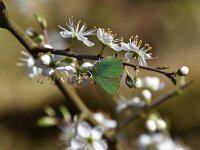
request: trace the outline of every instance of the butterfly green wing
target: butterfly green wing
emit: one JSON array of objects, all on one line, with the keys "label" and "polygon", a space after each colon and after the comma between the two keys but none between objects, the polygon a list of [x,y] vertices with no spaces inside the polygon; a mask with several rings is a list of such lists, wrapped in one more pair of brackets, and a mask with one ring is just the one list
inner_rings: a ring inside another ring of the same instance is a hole
[{"label": "butterfly green wing", "polygon": [[106,58],[105,58],[96,63],[93,68],[93,77],[96,82],[104,89],[109,93],[112,95],[115,95],[117,92],[119,88],[120,84],[120,77],[123,71],[123,65],[121,61],[117,58],[113,57],[108,57]]}]

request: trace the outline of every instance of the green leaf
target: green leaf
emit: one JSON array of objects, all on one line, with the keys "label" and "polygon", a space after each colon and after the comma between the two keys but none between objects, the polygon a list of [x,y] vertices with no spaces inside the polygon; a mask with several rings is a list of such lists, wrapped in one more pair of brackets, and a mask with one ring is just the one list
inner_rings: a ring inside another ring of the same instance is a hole
[{"label": "green leaf", "polygon": [[108,57],[101,60],[94,64],[93,70],[92,71],[94,80],[104,89],[109,93],[109,94],[114,95],[116,94],[119,88],[120,84],[120,78],[123,71],[123,65],[121,61],[118,58],[114,57]]},{"label": "green leaf", "polygon": [[56,113],[53,108],[49,106],[45,106],[44,109],[44,110],[47,115],[52,116],[52,117],[56,115]]},{"label": "green leaf", "polygon": [[44,127],[48,127],[55,126],[57,123],[57,119],[52,117],[46,116],[41,118],[37,121],[37,123],[38,125]]},{"label": "green leaf", "polygon": [[171,76],[170,79],[174,85],[177,85],[177,81],[175,77],[173,76]]},{"label": "green leaf", "polygon": [[170,68],[170,66],[165,65],[161,67],[157,67],[155,68],[161,70],[168,69]]},{"label": "green leaf", "polygon": [[41,28],[46,29],[47,27],[47,21],[45,17],[43,15],[39,14],[35,14],[35,17],[38,23],[40,24]]},{"label": "green leaf", "polygon": [[59,108],[61,113],[65,120],[67,122],[71,121],[71,116],[67,108],[68,107],[66,107],[63,105],[62,104]]}]

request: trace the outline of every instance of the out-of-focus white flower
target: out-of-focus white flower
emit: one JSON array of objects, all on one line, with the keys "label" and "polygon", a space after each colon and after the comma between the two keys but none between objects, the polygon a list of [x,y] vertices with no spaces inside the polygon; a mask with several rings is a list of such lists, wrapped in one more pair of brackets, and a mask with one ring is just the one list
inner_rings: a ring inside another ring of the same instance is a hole
[{"label": "out-of-focus white flower", "polygon": [[53,47],[49,44],[45,44],[44,47],[46,48],[53,49]]},{"label": "out-of-focus white flower", "polygon": [[137,149],[140,150],[149,150],[149,147],[155,147],[156,150],[189,150],[189,148],[183,146],[178,143],[177,143],[174,141],[173,140],[170,136],[159,133],[155,133],[153,134],[144,134],[140,135],[139,139],[138,137],[137,145]]},{"label": "out-of-focus white flower", "polygon": [[111,31],[109,29],[106,33],[105,29],[98,28],[97,32],[97,36],[98,38],[103,44],[108,46],[116,51],[121,51],[121,47],[117,44],[119,44],[120,41],[121,43],[121,39],[114,39],[116,35],[112,34],[111,35]]},{"label": "out-of-focus white flower", "polygon": [[[60,78],[64,83],[64,80],[61,73],[63,72],[68,75],[69,73],[69,75],[74,74],[76,73],[76,69],[73,66],[74,61],[70,64],[65,63],[67,62],[63,62],[66,57],[57,57],[57,55],[51,54],[45,54],[41,56],[36,60],[37,67],[38,65],[42,70],[41,74],[42,74],[43,77],[50,77],[55,83],[55,76],[56,72],[58,72],[60,76]],[[43,80],[40,82],[43,83]]]},{"label": "out-of-focus white flower", "polygon": [[136,77],[135,80],[135,88],[141,88],[142,84],[142,82],[140,78],[138,77]]},{"label": "out-of-focus white flower", "polygon": [[127,99],[123,97],[121,98],[119,99],[121,100],[117,100],[117,104],[116,109],[117,112],[120,112],[124,110],[129,107],[141,107],[145,105],[145,101],[144,101],[139,97],[134,97],[130,99]]},{"label": "out-of-focus white flower", "polygon": [[158,130],[165,130],[167,127],[167,123],[164,121],[166,120],[164,120],[157,114],[151,113],[153,114],[150,114],[146,122],[146,126],[149,131],[154,132]]},{"label": "out-of-focus white flower", "polygon": [[50,65],[51,61],[51,59],[50,55],[49,55],[45,54],[47,55],[42,55],[40,58],[41,63],[44,65]]},{"label": "out-of-focus white flower", "polygon": [[158,119],[157,122],[157,127],[159,130],[163,130],[166,129],[167,125],[165,121],[162,119]]},{"label": "out-of-focus white flower", "polygon": [[103,129],[100,127],[96,127],[92,128],[87,122],[79,122],[77,126],[77,133],[76,137],[71,140],[70,148],[69,146],[66,150],[107,150],[108,148],[108,146],[106,142],[102,139],[103,133]]},{"label": "out-of-focus white flower", "polygon": [[100,125],[101,126],[106,130],[111,129],[113,129],[117,127],[117,122],[114,120],[106,118],[103,114],[98,112],[99,113],[94,113],[93,115],[94,117]]},{"label": "out-of-focus white flower", "polygon": [[116,111],[119,112],[123,111],[124,110],[128,107],[128,105],[127,101],[122,100],[118,101],[120,100],[117,101]]},{"label": "out-of-focus white flower", "polygon": [[83,42],[86,46],[90,47],[94,45],[94,43],[88,40],[89,39],[85,36],[94,35],[95,35],[96,28],[92,29],[88,31],[86,31],[87,27],[87,25],[85,22],[80,28],[81,21],[77,21],[79,22],[75,25],[74,24],[72,18],[69,18],[69,25],[67,22],[66,24],[68,28],[69,29],[62,28],[64,27],[58,26],[63,30],[65,30],[60,32],[60,33],[63,38],[77,38],[78,40]]},{"label": "out-of-focus white flower", "polygon": [[152,98],[152,94],[149,90],[145,89],[146,90],[142,90],[142,94],[143,98],[147,101],[150,101]]},{"label": "out-of-focus white flower", "polygon": [[28,70],[28,76],[31,80],[32,79],[37,76],[37,75],[41,73],[41,69],[37,66],[36,67],[35,60],[28,52],[22,51],[21,50],[22,58],[20,58],[20,62],[16,64],[18,65],[16,66],[24,67],[26,66]]},{"label": "out-of-focus white flower", "polygon": [[62,134],[60,135],[60,139],[63,143],[64,144],[69,146],[71,141],[76,135],[76,127],[74,123],[71,124],[65,125],[64,124],[61,128]]},{"label": "out-of-focus white flower", "polygon": [[[146,53],[152,48],[147,44],[145,44],[145,46],[141,48],[140,49],[142,42],[143,41],[138,41],[138,36],[135,36],[135,38],[131,37],[129,43],[126,43],[122,42],[121,44],[121,48],[126,51],[128,51],[125,54],[125,58],[129,61],[130,61],[135,58],[137,58],[138,61],[140,65],[145,66],[147,66],[146,59],[154,59],[151,57],[151,53]],[[132,40],[133,38],[133,42]]]},{"label": "out-of-focus white flower", "polygon": [[153,132],[155,132],[157,128],[156,122],[154,120],[150,119],[149,118],[146,122],[146,125],[147,129]]},{"label": "out-of-focus white flower", "polygon": [[178,75],[183,76],[187,76],[189,72],[189,68],[186,66],[182,66],[178,71]]},{"label": "out-of-focus white flower", "polygon": [[141,107],[145,105],[145,102],[139,97],[134,97],[132,98],[128,100],[127,99],[127,103],[129,106],[140,107]]},{"label": "out-of-focus white flower", "polygon": [[163,88],[164,87],[164,83],[160,81],[161,80],[157,77],[154,77],[148,76],[143,79],[142,80],[142,88],[148,89],[152,91],[157,91]]}]

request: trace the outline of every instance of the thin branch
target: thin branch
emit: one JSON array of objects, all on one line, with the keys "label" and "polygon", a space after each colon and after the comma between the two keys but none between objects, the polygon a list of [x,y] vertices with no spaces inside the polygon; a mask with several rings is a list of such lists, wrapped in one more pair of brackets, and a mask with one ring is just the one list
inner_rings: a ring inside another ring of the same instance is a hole
[{"label": "thin branch", "polygon": [[[39,47],[36,43],[31,40],[23,31],[23,30],[16,25],[7,15],[6,9],[4,4],[1,0],[0,3],[0,27],[6,29],[12,33],[16,38],[30,53],[32,55],[35,57],[36,57],[34,50],[37,47]],[[68,102],[73,104],[70,105],[72,106],[76,106],[79,110],[87,115],[89,119],[93,124],[97,124],[96,120],[93,119],[92,113],[88,108],[82,101],[80,98],[74,91],[71,87],[67,86],[65,87],[59,79],[57,76],[55,82],[58,87],[63,94],[66,98],[67,99],[69,99]]]},{"label": "thin branch", "polygon": [[119,128],[121,129],[123,128],[134,121],[134,120],[138,118],[144,113],[148,112],[156,107],[161,104],[169,100],[171,100],[169,99],[175,96],[177,96],[177,90],[183,90],[188,87],[193,83],[193,81],[189,81],[191,82],[188,82],[185,84],[161,96],[154,100],[150,106],[146,106],[146,105],[140,108],[134,113],[130,116],[124,120],[124,121],[120,126]]},{"label": "thin branch", "polygon": [[[0,0],[0,27],[6,29],[12,33],[16,38],[29,52],[34,58],[37,58],[37,56],[35,52],[35,49],[37,49],[41,46],[38,45],[33,41],[24,33],[22,29],[18,27],[18,25],[13,22],[7,15],[6,9],[4,3]],[[94,125],[98,125],[98,122],[94,119],[93,114],[90,110],[83,102],[81,99],[73,89],[69,86],[64,86],[57,76],[55,76],[55,83],[67,100],[69,111],[73,114],[75,110],[77,114],[80,112],[81,112],[86,115],[89,121]],[[115,139],[112,137],[111,137],[106,131],[105,136],[109,142],[110,143],[115,147],[116,143]],[[72,109],[74,108],[77,108],[77,110]]]},{"label": "thin branch", "polygon": [[[59,55],[67,56],[79,59],[83,59],[96,60],[102,59],[105,57],[101,57],[98,55],[84,55],[73,52],[67,51],[63,49],[53,49],[42,47],[38,47],[34,48],[34,54],[36,55],[41,52],[46,53],[50,52],[50,53],[54,54]],[[139,68],[141,69],[155,72],[160,73],[168,77],[168,78],[174,74],[174,72],[166,72],[159,69],[154,68],[145,66],[137,65],[125,62],[122,63],[126,66],[127,66],[135,68]]]}]

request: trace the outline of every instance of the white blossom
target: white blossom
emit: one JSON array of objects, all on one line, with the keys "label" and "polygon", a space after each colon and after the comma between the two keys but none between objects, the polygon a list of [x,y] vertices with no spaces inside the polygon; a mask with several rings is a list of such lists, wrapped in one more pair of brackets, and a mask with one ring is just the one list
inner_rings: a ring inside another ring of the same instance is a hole
[{"label": "white blossom", "polygon": [[189,68],[187,66],[183,66],[178,70],[178,74],[181,76],[187,76],[189,72]]},{"label": "white blossom", "polygon": [[151,101],[152,97],[152,94],[149,90],[145,89],[143,91],[142,89],[142,94],[143,98],[147,101]]},{"label": "white blossom", "polygon": [[41,63],[44,65],[50,65],[51,61],[51,59],[50,55],[42,55],[40,58]]},{"label": "white blossom", "polygon": [[113,129],[117,127],[117,122],[114,120],[106,118],[102,113],[98,112],[99,113],[94,113],[93,115],[94,117],[97,121],[105,130],[109,129]]},{"label": "white blossom", "polygon": [[77,38],[78,40],[83,42],[86,46],[90,47],[94,45],[94,43],[88,40],[88,38],[86,36],[97,34],[95,33],[96,29],[95,28],[88,31],[86,31],[87,27],[87,25],[85,22],[81,27],[81,21],[77,21],[79,22],[75,25],[74,24],[72,18],[69,18],[69,23],[66,23],[66,24],[68,28],[69,29],[62,28],[64,27],[59,26],[63,31],[60,32],[61,36],[64,38]]},{"label": "white blossom", "polygon": [[60,140],[67,146],[69,146],[72,139],[75,137],[76,133],[76,128],[75,123],[71,123],[73,124],[63,125],[61,128],[62,134],[60,136]]},{"label": "white blossom", "polygon": [[124,110],[129,107],[141,107],[145,105],[145,101],[144,101],[139,97],[132,97],[131,99],[127,99],[123,97],[121,98],[119,99],[121,100],[117,100],[117,104],[116,109],[117,112],[120,112]]},{"label": "white blossom", "polygon": [[70,148],[69,146],[66,150],[107,150],[108,148],[108,146],[106,142],[102,139],[103,133],[103,129],[100,127],[96,127],[92,128],[87,122],[79,122],[77,126],[77,133],[76,137],[71,140]]},{"label": "white blossom", "polygon": [[147,128],[150,132],[154,132],[158,130],[166,130],[167,126],[167,122],[166,124],[165,120],[162,119],[158,114],[154,113],[150,114],[146,122],[146,126]]},{"label": "white blossom", "polygon": [[32,79],[41,73],[41,69],[36,65],[35,60],[28,52],[22,51],[21,50],[22,58],[20,58],[20,62],[16,64],[18,65],[17,66],[27,67],[28,71],[28,76],[31,80]]},{"label": "white blossom", "polygon": [[126,43],[122,42],[121,44],[121,48],[126,51],[128,51],[125,54],[125,58],[129,61],[131,61],[133,59],[137,58],[137,59],[139,63],[139,65],[146,66],[147,66],[146,59],[154,59],[151,57],[151,53],[146,53],[152,48],[147,44],[145,44],[145,46],[141,48],[140,49],[142,42],[143,41],[138,41],[138,36],[136,36],[133,40],[133,42],[131,37],[129,43]]},{"label": "white blossom", "polygon": [[140,150],[149,150],[149,147],[155,147],[156,150],[189,150],[189,148],[185,147],[174,141],[173,140],[170,136],[159,133],[155,133],[153,134],[144,134],[140,135],[139,139],[138,137],[137,145],[137,149]]},{"label": "white blossom", "polygon": [[142,82],[140,78],[136,77],[135,80],[135,88],[141,88],[142,84]]},{"label": "white blossom", "polygon": [[108,46],[116,51],[121,51],[121,47],[118,45],[121,40],[122,39],[115,39],[114,40],[115,36],[113,33],[112,35],[110,30],[109,29],[107,33],[105,30],[105,29],[98,28],[97,32],[97,36],[100,41],[105,45]]},{"label": "white blossom", "polygon": [[161,80],[157,77],[154,77],[148,76],[142,79],[142,88],[148,89],[153,91],[157,91],[163,88],[164,87],[164,83],[160,81]]}]

